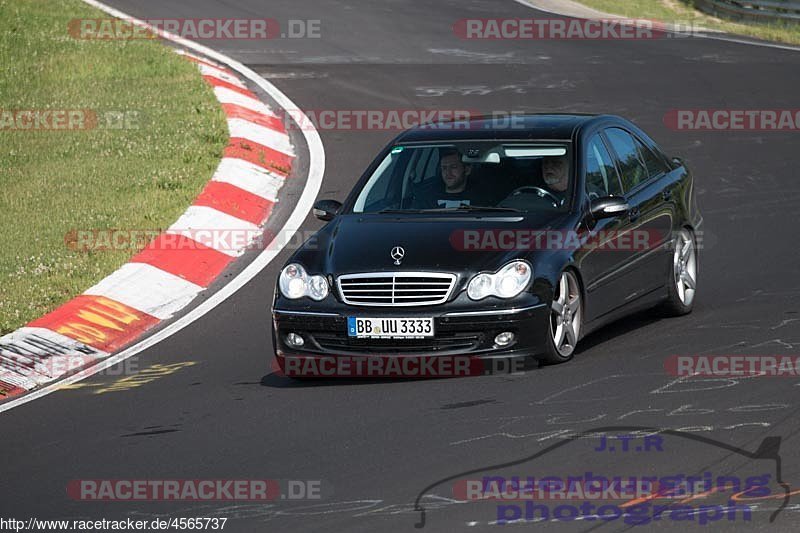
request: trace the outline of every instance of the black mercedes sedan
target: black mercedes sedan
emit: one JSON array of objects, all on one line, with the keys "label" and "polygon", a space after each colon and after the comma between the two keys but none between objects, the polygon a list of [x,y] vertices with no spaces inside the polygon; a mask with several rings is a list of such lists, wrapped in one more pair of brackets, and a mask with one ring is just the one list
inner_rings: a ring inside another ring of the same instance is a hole
[{"label": "black mercedes sedan", "polygon": [[279,275],[273,306],[274,349],[280,366],[287,357],[464,356],[487,358],[530,356],[549,364],[570,361],[581,338],[590,331],[630,313],[659,305],[669,314],[678,315],[692,311],[698,280],[698,233],[702,220],[696,204],[693,178],[681,159],[668,157],[650,137],[632,123],[615,115],[547,115],[473,118],[465,121],[424,125],[402,133],[379,154],[343,202],[323,199],[314,206],[314,214],[328,224],[294,253]]}]

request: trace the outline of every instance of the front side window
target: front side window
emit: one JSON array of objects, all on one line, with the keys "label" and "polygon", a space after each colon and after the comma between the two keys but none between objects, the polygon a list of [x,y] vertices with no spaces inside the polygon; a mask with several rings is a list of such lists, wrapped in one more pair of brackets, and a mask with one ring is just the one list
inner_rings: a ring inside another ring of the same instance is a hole
[{"label": "front side window", "polygon": [[390,152],[380,163],[357,195],[352,209],[353,213],[375,213],[383,211],[409,211],[407,212],[493,209],[525,212],[542,210],[561,211],[568,207],[574,180],[571,159],[571,147],[569,143],[535,144],[491,141],[400,145],[392,148]]},{"label": "front side window", "polygon": [[586,151],[586,188],[590,199],[608,196],[621,195],[622,193],[619,176],[612,159],[604,143],[599,135],[594,135],[588,143]]},{"label": "front side window", "polygon": [[625,191],[629,191],[641,183],[648,179],[648,171],[639,156],[638,148],[634,139],[628,132],[618,128],[610,128],[606,130],[606,135],[611,145],[618,156],[623,186]]}]

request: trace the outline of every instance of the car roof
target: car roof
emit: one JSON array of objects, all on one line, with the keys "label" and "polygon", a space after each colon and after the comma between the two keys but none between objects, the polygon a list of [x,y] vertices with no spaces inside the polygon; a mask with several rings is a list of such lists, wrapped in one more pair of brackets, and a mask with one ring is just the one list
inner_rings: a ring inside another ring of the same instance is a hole
[{"label": "car roof", "polygon": [[466,119],[425,124],[406,131],[395,140],[399,143],[445,141],[505,139],[568,140],[572,139],[576,131],[582,127],[604,120],[622,120],[614,115],[582,114],[516,114],[504,116],[472,116]]}]

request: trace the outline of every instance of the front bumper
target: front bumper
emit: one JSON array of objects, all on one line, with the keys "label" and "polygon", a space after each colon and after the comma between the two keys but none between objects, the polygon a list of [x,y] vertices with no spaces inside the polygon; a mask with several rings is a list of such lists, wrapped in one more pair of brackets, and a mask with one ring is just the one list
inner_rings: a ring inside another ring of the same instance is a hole
[{"label": "front bumper", "polygon": [[[449,308],[445,305],[410,309],[343,306],[321,309],[308,306],[291,306],[285,301],[277,301],[273,311],[273,340],[275,352],[279,359],[288,356],[446,356],[468,356],[480,358],[514,357],[539,354],[544,350],[549,334],[549,306],[534,296],[523,302],[515,302],[515,306],[480,308]],[[426,339],[356,339],[347,336],[347,318],[353,316],[383,318],[399,317],[408,318],[434,318],[435,337]],[[500,332],[513,332],[517,338],[513,343],[502,347],[495,345],[494,340]],[[290,332],[303,336],[305,343],[300,349],[288,345],[285,338]]]}]

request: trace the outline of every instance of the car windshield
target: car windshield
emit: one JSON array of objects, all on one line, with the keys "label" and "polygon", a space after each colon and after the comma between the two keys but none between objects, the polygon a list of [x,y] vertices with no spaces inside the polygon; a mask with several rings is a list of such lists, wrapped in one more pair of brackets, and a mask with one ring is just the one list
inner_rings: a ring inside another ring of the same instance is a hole
[{"label": "car windshield", "polygon": [[569,143],[516,143],[492,141],[485,142],[442,143],[419,145],[395,145],[372,174],[356,197],[352,212],[365,213],[491,211],[525,212],[538,211],[561,211],[567,208],[574,182],[571,161],[571,148]]}]

